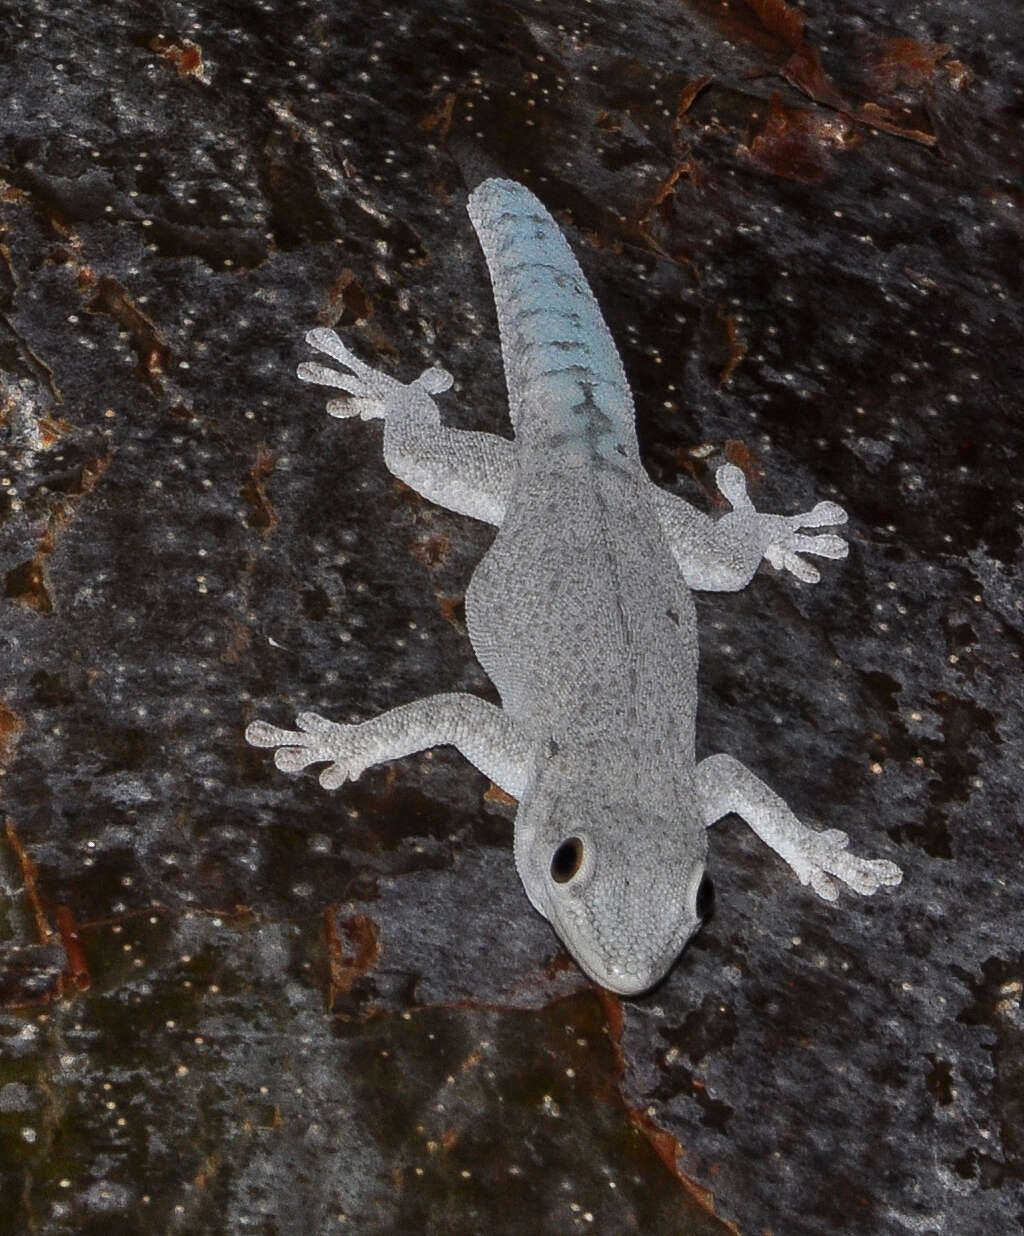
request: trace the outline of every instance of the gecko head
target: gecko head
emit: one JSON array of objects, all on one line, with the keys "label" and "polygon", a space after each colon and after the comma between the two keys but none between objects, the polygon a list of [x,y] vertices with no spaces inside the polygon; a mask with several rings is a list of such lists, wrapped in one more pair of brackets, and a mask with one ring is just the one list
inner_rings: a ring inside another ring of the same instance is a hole
[{"label": "gecko head", "polygon": [[522,799],[516,823],[516,862],[530,901],[549,921],[582,970],[597,983],[621,995],[638,995],[664,978],[684,946],[710,913],[714,892],[705,872],[707,842],[705,829],[694,820],[664,817],[643,803],[620,799],[603,800],[591,793],[533,787]]}]

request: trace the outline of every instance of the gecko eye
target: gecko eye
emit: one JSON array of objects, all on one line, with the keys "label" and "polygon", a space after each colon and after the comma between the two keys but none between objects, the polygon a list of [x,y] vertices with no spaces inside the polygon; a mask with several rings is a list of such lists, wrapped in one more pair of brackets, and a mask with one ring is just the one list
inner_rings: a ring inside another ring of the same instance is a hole
[{"label": "gecko eye", "polygon": [[699,885],[696,897],[696,913],[699,919],[704,920],[708,918],[713,910],[715,897],[713,884],[710,878],[705,874]]},{"label": "gecko eye", "polygon": [[583,842],[577,837],[570,837],[561,843],[554,852],[550,869],[552,879],[557,883],[563,884],[569,882],[579,871],[583,861]]}]

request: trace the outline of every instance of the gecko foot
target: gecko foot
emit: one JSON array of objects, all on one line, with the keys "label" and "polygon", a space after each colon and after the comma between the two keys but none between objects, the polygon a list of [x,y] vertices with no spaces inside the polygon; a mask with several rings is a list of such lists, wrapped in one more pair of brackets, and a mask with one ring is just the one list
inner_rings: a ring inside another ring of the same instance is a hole
[{"label": "gecko foot", "polygon": [[802,883],[809,883],[815,892],[825,900],[834,901],[838,898],[841,883],[863,896],[872,895],[882,886],[898,885],[902,879],[901,869],[890,861],[865,859],[848,850],[849,836],[840,830],[830,829],[819,832],[807,830],[800,836],[799,855],[789,859]]},{"label": "gecko foot", "polygon": [[745,512],[756,522],[764,545],[763,555],[776,570],[787,570],[803,582],[815,583],[820,580],[820,572],[800,555],[809,554],[834,559],[845,558],[848,552],[848,543],[841,537],[832,533],[806,535],[801,529],[833,526],[846,523],[847,515],[843,508],[832,502],[819,502],[811,511],[793,516],[780,516],[757,513],[748,495],[744,473],[736,465],[724,464],[716,472],[716,483],[736,512]]},{"label": "gecko foot", "polygon": [[314,763],[328,762],[329,766],[319,774],[321,787],[330,790],[336,789],[347,780],[355,780],[374,760],[369,744],[360,732],[364,728],[359,724],[347,725],[333,722],[307,711],[296,718],[297,730],[286,730],[261,721],[252,722],[245,731],[246,740],[253,746],[264,748],[276,748],[274,762],[281,771],[295,773]]},{"label": "gecko foot", "polygon": [[297,374],[301,380],[338,389],[346,393],[347,398],[330,400],[327,405],[328,414],[338,418],[359,416],[363,419],[384,418],[391,411],[407,405],[412,398],[434,395],[451,388],[453,378],[445,369],[436,367],[425,370],[412,383],[404,384],[362,362],[342,341],[334,331],[326,328],[318,328],[306,333],[306,342],[352,372],[343,372],[317,362],[304,362],[297,367]]}]

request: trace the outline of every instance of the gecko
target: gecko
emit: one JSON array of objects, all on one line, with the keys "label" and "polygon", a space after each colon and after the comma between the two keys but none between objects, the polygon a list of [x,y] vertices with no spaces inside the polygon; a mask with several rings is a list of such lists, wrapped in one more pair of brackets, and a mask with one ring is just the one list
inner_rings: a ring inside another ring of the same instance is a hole
[{"label": "gecko", "polygon": [[535,195],[517,181],[486,179],[469,195],[468,209],[492,282],[514,439],[444,427],[435,398],[454,382],[448,371],[434,366],[406,385],[362,362],[330,328],[311,329],[305,340],[339,367],[308,360],[298,367],[298,378],[343,392],[326,405],[330,416],[383,420],[383,456],[389,471],[427,499],[499,529],[465,592],[466,625],[474,653],[500,695],[500,706],[468,693],[442,693],[404,704],[363,722],[344,725],[304,711],[291,731],[257,719],[245,731],[249,744],[274,750],[276,767],[290,774],[320,763],[319,784],[331,791],[375,764],[449,744],[517,801],[513,856],[525,891],[589,979],[622,996],[640,995],[660,981],[710,913],[714,890],[707,873],[707,827],[729,813],[739,814],[820,898],[835,901],[843,885],[864,896],[903,878],[894,862],[862,858],[849,850],[846,832],[806,826],[765,782],[728,753],[695,758],[698,648],[693,590],[739,591],[751,581],[762,560],[808,584],[821,578],[806,556],[845,558],[848,543],[831,529],[847,521],[844,509],[830,501],[789,517],[756,512],[741,470],[729,462],[716,469],[716,483],[732,510],[715,519],[653,483],[640,460],[631,393],[621,359],[584,274],[557,224]]}]

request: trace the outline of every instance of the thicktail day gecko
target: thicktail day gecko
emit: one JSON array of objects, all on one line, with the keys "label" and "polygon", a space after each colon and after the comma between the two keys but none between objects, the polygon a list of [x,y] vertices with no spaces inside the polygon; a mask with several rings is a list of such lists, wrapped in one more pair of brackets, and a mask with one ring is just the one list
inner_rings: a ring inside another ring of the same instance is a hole
[{"label": "thicktail day gecko", "polygon": [[453,383],[447,371],[433,367],[405,385],[364,364],[330,329],[313,329],[305,338],[345,372],[315,362],[299,365],[299,378],[345,392],[326,406],[331,416],[384,420],[383,453],[389,471],[433,502],[499,527],[496,538],[474,573],[466,595],[467,627],[475,654],[501,695],[501,708],[470,694],[446,693],[408,703],[359,724],[340,724],[302,712],[293,731],[254,721],[245,732],[249,744],[276,749],[275,764],[287,773],[325,762],[319,783],[333,790],[372,765],[448,743],[519,801],[514,830],[514,858],[528,896],[590,978],[621,995],[642,993],[664,976],[710,908],[711,886],[705,874],[708,825],[734,811],[824,900],[836,900],[841,883],[864,895],[902,880],[897,865],[851,854],[845,832],[807,828],[759,778],[728,754],[695,757],[698,649],[691,589],[742,590],[764,559],[810,584],[820,577],[802,555],[843,558],[848,544],[834,533],[805,533],[845,522],[843,508],[825,501],[804,515],[778,516],[755,512],[741,470],[728,463],[717,470],[717,484],[733,510],[715,521],[652,483],[640,462],[631,394],[619,356],[579,265],[553,219],[529,189],[512,181],[490,178],[469,195],[468,209],[488,266],[494,292],[514,439],[444,428],[434,397]]}]

